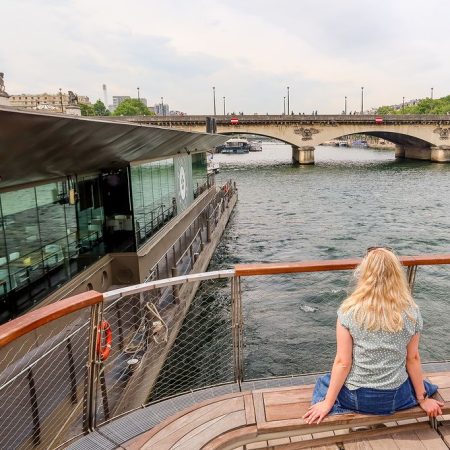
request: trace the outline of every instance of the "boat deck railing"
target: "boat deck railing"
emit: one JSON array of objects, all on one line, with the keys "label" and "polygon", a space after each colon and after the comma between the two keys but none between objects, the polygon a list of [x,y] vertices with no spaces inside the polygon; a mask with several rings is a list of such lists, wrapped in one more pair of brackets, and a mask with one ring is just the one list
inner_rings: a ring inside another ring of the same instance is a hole
[{"label": "boat deck railing", "polygon": [[[231,383],[243,389],[250,380],[297,375],[328,370],[335,352],[334,326],[337,307],[351,283],[351,272],[361,259],[352,259],[237,265],[232,269],[193,274],[157,280],[104,293],[91,291],[65,299],[26,314],[0,327],[0,440],[3,448],[54,448],[62,446],[112,420],[140,408],[203,388]],[[450,254],[400,257],[426,322],[434,324],[425,328],[422,342],[423,360],[448,361],[447,335],[448,321],[443,313],[436,322],[436,311],[446,311],[450,270]]]}]

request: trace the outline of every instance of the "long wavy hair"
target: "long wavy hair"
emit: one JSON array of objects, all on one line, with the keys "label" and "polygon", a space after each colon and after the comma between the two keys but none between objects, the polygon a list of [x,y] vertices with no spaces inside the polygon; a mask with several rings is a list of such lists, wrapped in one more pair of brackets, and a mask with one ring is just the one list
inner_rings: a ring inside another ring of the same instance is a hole
[{"label": "long wavy hair", "polygon": [[377,248],[367,253],[355,271],[355,276],[357,280],[355,289],[351,295],[343,301],[339,309],[344,313],[351,313],[356,324],[369,331],[379,331],[398,332],[402,330],[404,326],[403,312],[413,321],[412,308],[418,308],[412,297],[402,265],[396,255],[390,250],[383,248]]}]

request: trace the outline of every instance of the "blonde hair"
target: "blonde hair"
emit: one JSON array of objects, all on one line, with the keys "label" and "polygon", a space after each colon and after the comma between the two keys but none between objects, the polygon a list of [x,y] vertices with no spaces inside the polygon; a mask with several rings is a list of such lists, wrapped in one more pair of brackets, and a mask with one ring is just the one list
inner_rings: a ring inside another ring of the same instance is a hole
[{"label": "blonde hair", "polygon": [[369,331],[382,331],[397,332],[404,328],[403,312],[414,322],[411,309],[417,307],[411,295],[407,280],[400,261],[393,252],[384,248],[377,248],[368,252],[354,273],[357,278],[356,287],[352,294],[344,300],[340,307],[340,311],[344,313],[351,313],[356,324]]}]

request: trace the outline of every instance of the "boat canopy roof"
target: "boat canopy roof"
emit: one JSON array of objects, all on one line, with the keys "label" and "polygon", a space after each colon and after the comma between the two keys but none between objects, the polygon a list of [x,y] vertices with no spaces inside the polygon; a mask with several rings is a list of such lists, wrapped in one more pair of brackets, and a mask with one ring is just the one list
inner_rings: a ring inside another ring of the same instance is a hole
[{"label": "boat canopy roof", "polygon": [[55,179],[70,175],[79,174],[108,169],[115,169],[125,167],[134,162],[169,158],[180,153],[199,153],[208,151],[226,141],[228,137],[223,135],[191,132],[121,121],[110,121],[105,118],[95,118],[79,117],[53,113],[32,111],[22,111],[5,107],[0,107],[0,189],[9,188],[13,186]]}]

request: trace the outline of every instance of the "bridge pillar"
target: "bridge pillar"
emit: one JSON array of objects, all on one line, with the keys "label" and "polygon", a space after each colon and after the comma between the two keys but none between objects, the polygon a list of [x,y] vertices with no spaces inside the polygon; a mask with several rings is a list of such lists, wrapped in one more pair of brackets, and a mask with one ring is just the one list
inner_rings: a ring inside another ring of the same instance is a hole
[{"label": "bridge pillar", "polygon": [[409,145],[405,145],[404,148],[405,155],[403,156],[407,159],[426,160],[431,160],[431,148],[429,147],[420,147]]},{"label": "bridge pillar", "polygon": [[292,155],[293,163],[303,165],[310,164],[314,164],[314,153],[315,147],[309,146],[299,147],[292,145]]},{"label": "bridge pillar", "polygon": [[431,147],[431,161],[436,162],[450,162],[450,146],[433,146],[435,147]]},{"label": "bridge pillar", "polygon": [[405,147],[402,145],[397,144],[395,148],[395,158],[397,159],[401,159],[405,158]]}]

